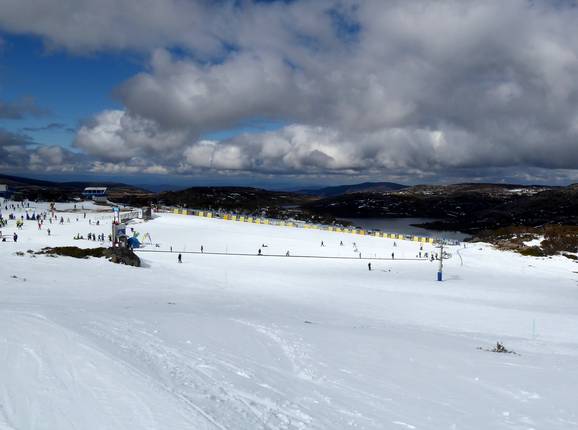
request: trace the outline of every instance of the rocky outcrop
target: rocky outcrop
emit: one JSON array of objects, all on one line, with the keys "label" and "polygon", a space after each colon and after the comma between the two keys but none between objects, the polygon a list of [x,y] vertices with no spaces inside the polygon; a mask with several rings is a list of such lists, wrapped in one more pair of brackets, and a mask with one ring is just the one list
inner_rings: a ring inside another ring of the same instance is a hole
[{"label": "rocky outcrop", "polygon": [[105,255],[110,261],[114,263],[127,265],[136,267],[140,267],[141,263],[139,257],[130,249],[122,247],[115,247],[113,248],[109,248],[105,251]]},{"label": "rocky outcrop", "polygon": [[117,264],[122,264],[136,267],[140,267],[141,263],[139,257],[131,250],[127,248],[113,247],[115,248],[89,248],[85,249],[72,246],[65,247],[55,247],[53,248],[47,247],[36,253],[40,254],[56,256],[65,256],[84,259],[89,257],[106,258],[110,261]]}]

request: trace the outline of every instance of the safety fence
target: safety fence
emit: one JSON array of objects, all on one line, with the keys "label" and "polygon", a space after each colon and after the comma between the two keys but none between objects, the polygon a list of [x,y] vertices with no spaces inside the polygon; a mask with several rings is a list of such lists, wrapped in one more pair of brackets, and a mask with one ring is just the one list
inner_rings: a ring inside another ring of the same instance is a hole
[{"label": "safety fence", "polygon": [[120,211],[119,218],[121,222],[122,222],[130,220],[136,218],[142,218],[142,210],[132,210],[134,211],[124,212]]},{"label": "safety fence", "polygon": [[188,215],[207,218],[214,218],[232,221],[257,224],[280,226],[294,228],[299,228],[353,234],[357,235],[378,237],[399,240],[407,240],[424,243],[434,243],[436,239],[429,237],[420,236],[395,233],[386,233],[381,231],[351,228],[346,227],[307,223],[302,221],[290,220],[282,220],[219,212],[191,209],[184,209],[174,208],[171,213],[182,215]]},{"label": "safety fence", "polygon": [[270,258],[295,259],[315,259],[338,260],[360,260],[383,261],[397,262],[402,261],[429,261],[428,258],[401,258],[397,257],[393,258],[387,257],[381,257],[337,256],[304,255],[270,254],[265,254],[230,252],[209,252],[191,251],[153,250],[138,248],[133,251],[140,253],[158,253],[181,254],[209,255],[218,256],[240,256],[247,257]]}]

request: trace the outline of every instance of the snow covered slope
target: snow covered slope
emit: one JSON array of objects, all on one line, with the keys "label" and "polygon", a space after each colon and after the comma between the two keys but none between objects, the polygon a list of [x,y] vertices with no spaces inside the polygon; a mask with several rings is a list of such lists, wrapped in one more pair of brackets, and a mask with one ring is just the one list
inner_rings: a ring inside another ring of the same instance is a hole
[{"label": "snow covered slope", "polygon": [[[562,258],[536,259],[498,251],[482,244],[471,244],[465,249],[449,249],[453,256],[446,264],[446,281],[435,282],[437,263],[415,259],[419,244],[386,239],[164,214],[149,222],[131,226],[142,234],[149,233],[154,243],[144,250],[174,250],[170,252],[141,253],[143,269],[117,265],[98,259],[34,256],[25,252],[55,245],[98,246],[98,242],[71,239],[78,233],[109,233],[110,214],[61,212],[71,223],[46,225],[39,231],[34,221],[26,222],[17,243],[0,241],[0,429],[432,429],[578,429],[577,387],[578,379],[578,265]],[[293,255],[389,257],[395,252],[396,260],[371,260],[374,271],[367,271],[368,260],[267,257],[267,253]],[[183,254],[183,264],[177,264],[177,251],[199,251],[201,244],[206,252],[247,253],[251,256]],[[519,354],[498,354],[477,349],[493,347],[498,340]],[[16,229],[13,221],[1,232],[11,235]],[[70,212],[72,206],[60,205],[57,209]],[[255,256],[260,247],[265,256]]]}]

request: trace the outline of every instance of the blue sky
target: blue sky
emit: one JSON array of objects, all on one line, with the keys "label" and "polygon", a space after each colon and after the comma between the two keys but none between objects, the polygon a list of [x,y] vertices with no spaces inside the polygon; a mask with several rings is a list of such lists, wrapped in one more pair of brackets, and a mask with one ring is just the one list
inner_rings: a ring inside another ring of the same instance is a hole
[{"label": "blue sky", "polygon": [[[76,129],[79,123],[101,110],[121,107],[120,103],[113,98],[113,90],[119,83],[142,70],[142,59],[135,55],[126,53],[113,55],[105,54],[74,56],[60,50],[51,51],[46,49],[43,42],[38,37],[0,35],[4,42],[0,57],[0,96],[6,100],[14,100],[24,97],[33,97],[40,107],[48,111],[45,115],[38,117],[31,117],[16,121],[5,120],[3,124],[8,130],[17,131],[29,127],[41,127],[51,123],[61,123],[69,128]],[[40,142],[44,143],[69,146],[74,135],[64,130],[56,129],[51,131],[25,132]]]}]

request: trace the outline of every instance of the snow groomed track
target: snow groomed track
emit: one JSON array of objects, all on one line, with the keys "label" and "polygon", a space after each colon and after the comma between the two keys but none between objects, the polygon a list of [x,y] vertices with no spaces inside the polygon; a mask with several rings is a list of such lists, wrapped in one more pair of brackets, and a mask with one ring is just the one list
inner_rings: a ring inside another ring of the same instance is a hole
[{"label": "snow groomed track", "polygon": [[282,227],[299,228],[314,230],[321,230],[339,233],[344,233],[364,236],[368,235],[376,237],[398,240],[409,240],[422,243],[434,243],[435,239],[432,237],[428,237],[413,235],[407,235],[396,233],[390,233],[347,227],[335,226],[319,224],[313,224],[300,221],[290,220],[284,220],[246,216],[233,213],[224,213],[194,209],[173,208],[172,213],[179,215],[185,215],[203,217],[211,219],[216,218],[231,221],[268,225],[273,225]]}]

